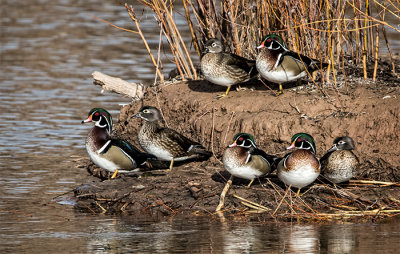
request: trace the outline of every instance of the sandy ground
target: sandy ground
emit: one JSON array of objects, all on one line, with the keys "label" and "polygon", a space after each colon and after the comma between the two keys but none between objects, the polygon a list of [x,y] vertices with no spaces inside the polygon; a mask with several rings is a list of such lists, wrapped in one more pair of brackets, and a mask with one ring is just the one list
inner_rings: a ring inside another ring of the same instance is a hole
[{"label": "sandy ground", "polygon": [[[400,182],[400,150],[399,146],[400,128],[400,83],[398,77],[389,73],[387,64],[383,66],[377,82],[360,79],[361,74],[359,69],[352,69],[346,73],[346,83],[342,72],[337,75],[337,86],[325,85],[322,90],[309,81],[303,81],[301,85],[287,84],[283,95],[275,96],[276,85],[261,82],[256,80],[243,85],[241,90],[237,91],[233,88],[228,97],[220,100],[215,99],[216,95],[224,92],[225,88],[202,81],[173,82],[156,88],[149,88],[143,101],[133,103],[122,108],[119,121],[114,128],[118,134],[138,146],[137,134],[141,124],[140,120],[130,118],[144,105],[151,105],[161,109],[167,126],[199,142],[214,153],[208,161],[187,163],[177,166],[171,173],[151,172],[128,175],[120,175],[117,179],[102,181],[107,178],[108,174],[95,166],[88,160],[81,165],[96,177],[92,183],[75,188],[75,194],[78,198],[78,208],[99,212],[128,212],[154,215],[199,214],[212,214],[218,203],[219,196],[229,175],[224,169],[221,160],[224,149],[231,142],[234,135],[239,132],[247,132],[254,135],[260,148],[270,154],[283,156],[292,135],[298,132],[307,132],[315,138],[317,149],[317,156],[321,157],[330,148],[335,137],[349,135],[355,140],[356,148],[355,152],[360,160],[361,166],[355,179],[396,182]],[[287,219],[296,216],[312,220],[333,219],[317,214],[326,213],[347,213],[353,210],[360,211],[379,209],[398,209],[400,205],[398,187],[394,185],[361,184],[357,181],[342,185],[337,189],[319,180],[304,190],[300,200],[290,192],[286,192],[286,188],[274,174],[259,180],[249,189],[245,187],[247,182],[236,179],[225,201],[225,211],[235,215],[247,212],[261,211],[264,219]],[[264,206],[263,210],[255,210],[234,195]],[[360,218],[342,215],[337,218]]]}]

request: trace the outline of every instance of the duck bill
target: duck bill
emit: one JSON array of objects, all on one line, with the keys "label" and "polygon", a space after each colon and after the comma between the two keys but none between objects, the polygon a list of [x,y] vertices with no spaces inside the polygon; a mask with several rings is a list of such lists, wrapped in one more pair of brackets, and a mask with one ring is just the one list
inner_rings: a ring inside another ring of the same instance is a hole
[{"label": "duck bill", "polygon": [[285,149],[288,150],[296,148],[295,146],[295,142],[293,142],[290,146]]},{"label": "duck bill", "polygon": [[81,121],[81,124],[88,123],[88,122],[92,122],[92,115],[91,115],[86,119]]},{"label": "duck bill", "polygon": [[131,119],[141,118],[141,117],[140,113],[136,113],[138,114],[132,116]]},{"label": "duck bill", "polygon": [[327,152],[327,153],[332,152],[337,150],[337,149],[336,145],[333,145]]},{"label": "duck bill", "polygon": [[257,49],[260,49],[265,47],[264,43],[266,42],[264,40],[261,44],[261,45],[258,46]]},{"label": "duck bill", "polygon": [[229,145],[228,144],[228,148],[235,147],[237,146],[236,140],[235,142]]}]

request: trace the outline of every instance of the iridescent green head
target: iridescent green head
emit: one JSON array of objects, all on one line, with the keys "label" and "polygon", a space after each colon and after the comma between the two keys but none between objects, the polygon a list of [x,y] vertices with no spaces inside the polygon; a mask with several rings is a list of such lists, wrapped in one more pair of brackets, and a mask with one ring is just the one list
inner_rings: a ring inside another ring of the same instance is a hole
[{"label": "iridescent green head", "polygon": [[269,34],[264,37],[261,44],[256,48],[260,49],[263,48],[267,48],[271,50],[275,50],[283,48],[284,49],[286,49],[287,48],[281,36],[274,34]]},{"label": "iridescent green head", "polygon": [[292,148],[311,150],[315,155],[316,151],[315,144],[314,140],[312,136],[306,133],[298,133],[294,135],[293,135],[291,139],[291,146],[290,146],[286,149],[294,149]]},{"label": "iridescent green head", "polygon": [[110,113],[106,110],[101,108],[94,108],[89,111],[87,119],[82,121],[82,123],[94,122],[95,124],[95,126],[97,126],[101,128],[107,128],[107,130],[111,135],[112,129],[112,117]]},{"label": "iridescent green head", "polygon": [[248,148],[252,147],[257,148],[255,139],[251,134],[245,133],[238,133],[233,137],[234,142],[230,145],[227,147],[233,147],[238,146],[246,148]]}]

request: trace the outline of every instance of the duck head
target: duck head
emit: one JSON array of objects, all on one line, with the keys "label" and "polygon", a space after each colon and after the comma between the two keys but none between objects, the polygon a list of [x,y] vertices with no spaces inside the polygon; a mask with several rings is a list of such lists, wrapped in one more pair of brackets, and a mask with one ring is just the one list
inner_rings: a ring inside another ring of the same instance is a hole
[{"label": "duck head", "polygon": [[222,42],[217,39],[214,38],[207,40],[204,46],[205,48],[203,53],[218,53],[223,52],[224,48]]},{"label": "duck head", "polygon": [[235,147],[237,146],[245,148],[250,148],[252,147],[257,148],[255,138],[251,135],[247,133],[238,133],[233,137],[234,142],[227,147]]},{"label": "duck head", "polygon": [[110,113],[106,110],[101,108],[94,108],[90,110],[88,114],[88,118],[82,121],[81,124],[85,123],[94,122],[95,126],[106,129],[109,134],[111,134],[112,130],[112,117]]},{"label": "duck head", "polygon": [[355,149],[355,145],[353,140],[351,137],[347,136],[341,136],[343,137],[338,137],[333,141],[333,145],[332,146],[327,152],[330,152],[338,150],[351,150]]},{"label": "duck head", "polygon": [[294,135],[293,135],[291,139],[291,144],[287,149],[287,150],[296,148],[299,149],[311,150],[315,155],[316,151],[315,144],[313,137],[310,135],[306,133],[298,133]]},{"label": "duck head", "polygon": [[276,50],[283,49],[287,50],[287,48],[283,40],[279,35],[273,34],[269,34],[264,37],[261,43],[257,48],[257,49],[266,48],[270,50]]},{"label": "duck head", "polygon": [[144,106],[139,110],[137,114],[132,117],[133,118],[140,118],[146,121],[151,122],[157,122],[162,119],[161,113],[160,112],[157,108],[150,106]]}]

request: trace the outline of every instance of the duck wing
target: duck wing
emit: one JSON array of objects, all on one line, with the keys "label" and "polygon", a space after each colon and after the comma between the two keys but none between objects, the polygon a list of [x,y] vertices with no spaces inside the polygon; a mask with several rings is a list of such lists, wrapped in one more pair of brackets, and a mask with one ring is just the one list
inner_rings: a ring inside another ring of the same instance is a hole
[{"label": "duck wing", "polygon": [[167,128],[162,128],[160,131],[165,138],[170,140],[170,141],[175,143],[181,147],[186,153],[191,154],[197,154],[205,156],[211,156],[211,153],[204,148],[201,144],[190,139],[179,133],[174,130]]},{"label": "duck wing", "polygon": [[282,158],[280,158],[276,156],[270,155],[264,152],[263,150],[255,148],[251,148],[249,151],[250,154],[253,155],[258,155],[260,156],[270,164],[272,170],[276,168],[277,165],[281,159]]},{"label": "duck wing", "polygon": [[126,140],[117,138],[112,138],[111,141],[111,145],[117,146],[118,147],[124,152],[130,156],[133,160],[135,160],[137,165],[144,165],[146,161],[150,159],[152,160],[157,158],[153,155],[142,152],[137,148]]},{"label": "duck wing", "polygon": [[285,51],[283,54],[282,61],[285,56],[289,57],[293,59],[297,62],[306,67],[309,72],[311,73],[321,68],[324,68],[328,66],[330,64],[325,63],[321,63],[319,60],[315,59],[313,59],[304,55],[291,51]]},{"label": "duck wing", "polygon": [[255,60],[251,60],[237,55],[236,54],[224,53],[224,59],[226,59],[226,64],[234,69],[242,70],[248,74],[252,77],[258,74],[258,72],[256,68],[256,62]]}]

